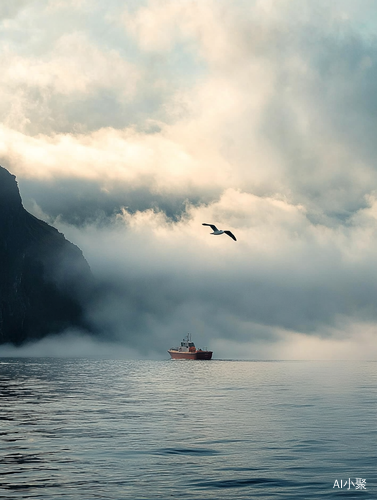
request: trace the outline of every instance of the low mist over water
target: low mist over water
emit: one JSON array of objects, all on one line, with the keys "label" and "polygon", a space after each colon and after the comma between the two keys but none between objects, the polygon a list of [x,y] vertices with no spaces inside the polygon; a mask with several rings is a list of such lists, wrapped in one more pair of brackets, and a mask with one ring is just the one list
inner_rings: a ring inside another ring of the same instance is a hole
[{"label": "low mist over water", "polygon": [[[65,499],[148,500],[175,498],[192,500],[344,498],[376,498],[377,486],[376,470],[377,448],[375,387],[377,379],[377,364],[372,362],[333,362],[139,361],[31,358],[27,359],[3,358],[0,362],[1,419],[0,448],[0,484],[5,498]],[[355,487],[334,487],[335,481],[342,485],[350,478],[353,483],[367,486],[363,492]]]}]

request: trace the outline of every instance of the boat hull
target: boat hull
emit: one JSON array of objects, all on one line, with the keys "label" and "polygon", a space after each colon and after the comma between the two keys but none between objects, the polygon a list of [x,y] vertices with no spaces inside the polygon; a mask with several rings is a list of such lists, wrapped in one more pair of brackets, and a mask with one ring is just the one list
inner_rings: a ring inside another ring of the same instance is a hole
[{"label": "boat hull", "polygon": [[168,350],[169,353],[172,359],[180,359],[201,360],[210,360],[212,357],[213,352],[211,351],[204,351],[184,352],[172,350]]}]

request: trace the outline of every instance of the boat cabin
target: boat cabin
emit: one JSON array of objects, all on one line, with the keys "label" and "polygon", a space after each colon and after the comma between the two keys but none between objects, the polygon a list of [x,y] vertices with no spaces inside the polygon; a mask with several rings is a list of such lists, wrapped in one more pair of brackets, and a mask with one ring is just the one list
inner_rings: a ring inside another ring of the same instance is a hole
[{"label": "boat cabin", "polygon": [[181,352],[191,352],[196,351],[195,344],[188,338],[181,340],[180,346],[178,350]]}]

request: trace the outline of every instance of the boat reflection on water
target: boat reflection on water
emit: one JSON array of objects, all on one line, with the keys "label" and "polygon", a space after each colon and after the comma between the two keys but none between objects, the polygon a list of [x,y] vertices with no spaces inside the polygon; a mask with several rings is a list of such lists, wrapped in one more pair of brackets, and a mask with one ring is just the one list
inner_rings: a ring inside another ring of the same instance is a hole
[{"label": "boat reflection on water", "polygon": [[168,350],[169,353],[172,359],[181,359],[204,360],[211,360],[213,352],[205,350],[200,349],[196,349],[194,342],[192,342],[190,333],[182,340],[179,347],[172,348]]}]

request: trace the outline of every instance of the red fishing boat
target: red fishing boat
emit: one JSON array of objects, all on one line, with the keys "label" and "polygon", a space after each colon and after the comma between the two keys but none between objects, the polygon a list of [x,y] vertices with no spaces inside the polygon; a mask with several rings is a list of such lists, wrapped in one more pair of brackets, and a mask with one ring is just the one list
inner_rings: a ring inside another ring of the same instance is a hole
[{"label": "red fishing boat", "polygon": [[204,360],[211,360],[213,352],[205,350],[200,349],[196,349],[194,342],[192,342],[190,333],[182,340],[179,347],[175,347],[168,350],[169,353],[172,359],[181,359]]}]

